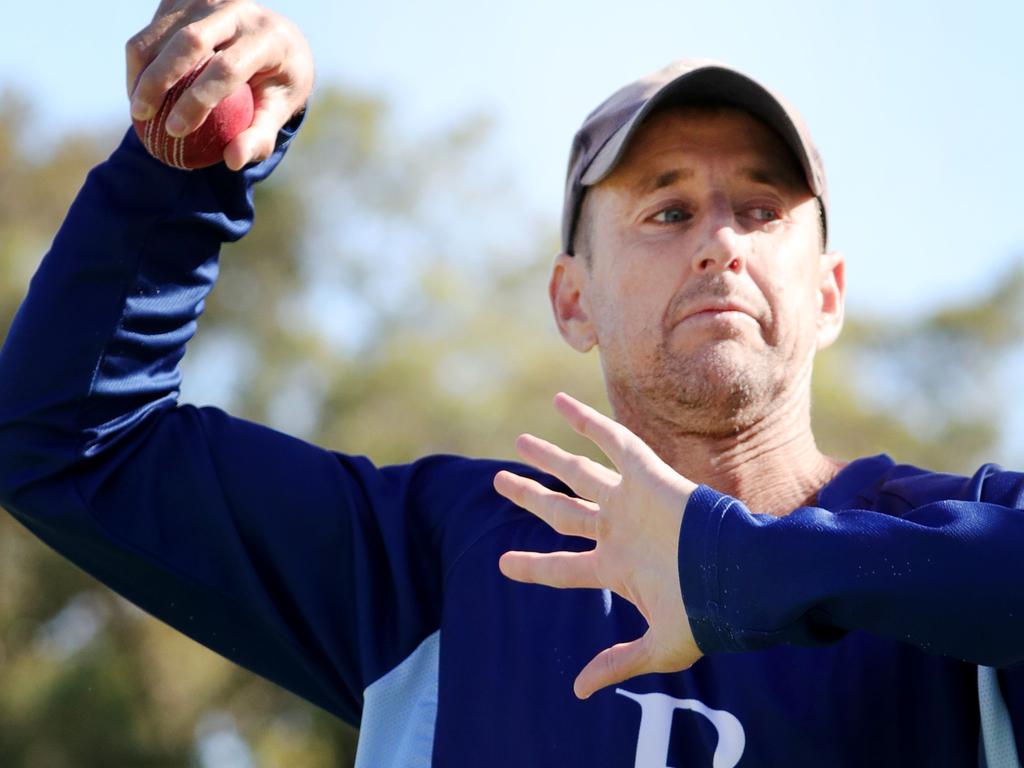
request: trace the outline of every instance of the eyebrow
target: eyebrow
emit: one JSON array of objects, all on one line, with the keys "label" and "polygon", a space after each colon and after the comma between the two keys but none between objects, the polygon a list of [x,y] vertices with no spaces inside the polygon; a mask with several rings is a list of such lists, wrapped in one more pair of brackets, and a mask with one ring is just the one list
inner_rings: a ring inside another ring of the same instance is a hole
[{"label": "eyebrow", "polygon": [[648,176],[642,179],[638,187],[643,194],[648,194],[672,185],[680,181],[688,180],[694,176],[694,171],[691,169],[675,169]]},{"label": "eyebrow", "polygon": [[[800,188],[805,183],[802,174],[798,175],[791,169],[785,166],[765,165],[743,167],[740,172],[743,177],[750,181],[775,187],[781,189],[789,189]],[[690,180],[696,173],[691,169],[673,169],[644,177],[635,187],[643,194],[649,194],[682,181]]]},{"label": "eyebrow", "polygon": [[789,167],[749,166],[741,170],[742,175],[751,181],[783,189],[790,189],[801,186],[804,176],[795,174]]}]

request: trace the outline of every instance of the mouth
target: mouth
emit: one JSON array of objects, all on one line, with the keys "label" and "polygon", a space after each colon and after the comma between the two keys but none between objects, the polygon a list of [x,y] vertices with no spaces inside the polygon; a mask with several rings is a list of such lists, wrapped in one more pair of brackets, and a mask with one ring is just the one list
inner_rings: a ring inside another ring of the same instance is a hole
[{"label": "mouth", "polygon": [[710,320],[733,320],[743,318],[754,320],[753,314],[746,308],[740,305],[731,303],[712,303],[692,308],[683,315],[679,323],[685,323],[689,321]]}]

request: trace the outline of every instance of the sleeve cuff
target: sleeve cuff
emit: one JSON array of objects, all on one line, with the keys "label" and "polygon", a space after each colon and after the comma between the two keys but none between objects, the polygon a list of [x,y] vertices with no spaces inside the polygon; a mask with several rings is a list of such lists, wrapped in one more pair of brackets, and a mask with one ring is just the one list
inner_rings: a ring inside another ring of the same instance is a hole
[{"label": "sleeve cuff", "polygon": [[721,526],[727,512],[736,500],[701,484],[692,493],[685,508],[678,547],[678,568],[681,591],[691,630],[698,648],[705,654],[743,649],[739,639],[734,637],[727,622],[723,620],[722,597],[720,587],[718,554]]},{"label": "sleeve cuff", "polygon": [[304,107],[300,112],[291,118],[278,132],[273,153],[265,160],[247,165],[238,172],[231,171],[222,162],[208,168],[196,170],[184,170],[167,166],[151,156],[146,149],[133,128],[127,128],[120,150],[129,151],[136,157],[143,158],[143,162],[152,169],[152,173],[185,178],[202,175],[215,178],[224,176],[244,178],[248,185],[261,181],[269,176],[281,161],[286,153],[289,146],[305,121],[307,111]]}]

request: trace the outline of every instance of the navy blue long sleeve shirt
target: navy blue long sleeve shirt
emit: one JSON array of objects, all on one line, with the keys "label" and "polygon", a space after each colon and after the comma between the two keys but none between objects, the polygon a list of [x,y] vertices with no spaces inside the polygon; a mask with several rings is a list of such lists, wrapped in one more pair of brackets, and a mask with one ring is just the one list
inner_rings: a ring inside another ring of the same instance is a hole
[{"label": "navy blue long sleeve shirt", "polygon": [[[642,676],[578,702],[571,680],[595,652],[643,633],[644,621],[630,604],[601,590],[552,590],[506,580],[496,562],[504,550],[584,549],[588,542],[561,536],[493,492],[493,475],[507,466],[567,492],[558,481],[521,465],[438,454],[403,466],[377,467],[367,458],[328,451],[216,410],[178,404],[179,363],[216,277],[219,246],[243,236],[253,222],[252,185],[274,170],[291,138],[285,133],[273,158],[235,174],[221,166],[189,174],[153,162],[131,132],[113,156],[90,174],[31,285],[0,354],[0,502],[38,537],[142,608],[212,649],[360,727],[359,766],[638,766],[957,766],[978,764],[983,726],[999,728],[1024,746],[1024,685],[1017,666],[1024,660],[1024,476],[986,465],[971,478],[934,474],[878,456],[854,460],[820,491],[816,504],[781,518],[753,514],[740,502],[701,485],[686,507],[680,537],[679,576],[692,629],[705,657],[685,673]],[[978,664],[991,668],[1001,720],[993,726],[979,715]]]}]

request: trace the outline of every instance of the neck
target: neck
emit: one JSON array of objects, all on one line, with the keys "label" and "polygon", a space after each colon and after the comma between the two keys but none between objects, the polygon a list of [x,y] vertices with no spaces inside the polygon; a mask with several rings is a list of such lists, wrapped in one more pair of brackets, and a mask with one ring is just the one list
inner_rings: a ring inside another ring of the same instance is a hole
[{"label": "neck", "polygon": [[838,473],[844,463],[821,453],[817,448],[810,425],[810,376],[771,403],[758,418],[749,419],[732,434],[710,436],[687,428],[686,424],[651,416],[642,409],[619,408],[627,404],[612,402],[618,419],[647,442],[658,455],[678,472],[695,483],[704,484],[741,501],[753,512],[782,516],[801,506],[816,504],[817,492]]}]

